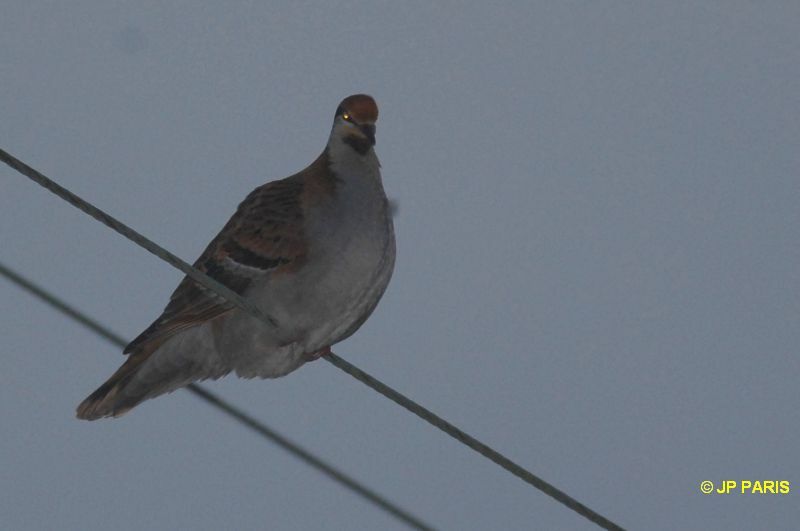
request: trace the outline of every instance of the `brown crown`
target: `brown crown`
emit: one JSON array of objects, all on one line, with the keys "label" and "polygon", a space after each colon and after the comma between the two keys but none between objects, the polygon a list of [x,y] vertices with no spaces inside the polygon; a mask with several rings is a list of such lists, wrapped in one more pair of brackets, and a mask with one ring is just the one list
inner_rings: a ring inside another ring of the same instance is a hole
[{"label": "brown crown", "polygon": [[340,111],[349,113],[357,123],[374,123],[378,117],[378,110],[376,102],[371,96],[364,94],[357,94],[346,97],[341,103],[339,107]]}]

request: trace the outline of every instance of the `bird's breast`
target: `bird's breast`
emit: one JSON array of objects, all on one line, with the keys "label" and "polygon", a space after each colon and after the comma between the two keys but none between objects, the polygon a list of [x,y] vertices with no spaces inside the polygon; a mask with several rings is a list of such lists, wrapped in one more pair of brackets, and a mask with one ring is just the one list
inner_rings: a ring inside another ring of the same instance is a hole
[{"label": "bird's breast", "polygon": [[328,346],[352,334],[373,310],[388,284],[394,266],[395,252],[394,232],[386,198],[379,178],[366,182],[345,180],[338,185],[334,196],[330,202],[309,213],[305,221],[308,252],[305,264],[296,274],[271,278],[260,302],[267,311],[280,322],[287,338],[300,341],[311,351]]}]

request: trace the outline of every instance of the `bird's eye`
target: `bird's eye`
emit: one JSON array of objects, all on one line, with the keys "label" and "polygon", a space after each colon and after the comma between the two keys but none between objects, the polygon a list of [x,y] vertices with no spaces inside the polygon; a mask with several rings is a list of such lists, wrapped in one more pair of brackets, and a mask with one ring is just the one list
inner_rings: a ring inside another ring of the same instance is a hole
[{"label": "bird's eye", "polygon": [[352,122],[352,118],[350,114],[348,113],[343,113],[342,116],[343,119],[348,122]]}]

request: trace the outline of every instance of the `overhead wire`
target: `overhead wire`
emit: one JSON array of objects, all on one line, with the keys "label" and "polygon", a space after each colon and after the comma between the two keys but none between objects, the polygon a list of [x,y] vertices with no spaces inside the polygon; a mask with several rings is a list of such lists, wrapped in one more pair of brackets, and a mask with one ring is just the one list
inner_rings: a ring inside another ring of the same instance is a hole
[{"label": "overhead wire", "polygon": [[[530,485],[601,527],[612,531],[623,528],[508,458],[382,382],[333,353],[321,357],[363,383],[500,466]],[[199,284],[271,326],[277,326],[275,320],[263,313],[250,302],[108,214],[81,198],[15,157],[0,149],[0,159],[9,166],[132,241],[184,272]]]},{"label": "overhead wire", "polygon": [[[254,417],[198,384],[192,383],[184,388],[194,395],[290,453],[302,461],[311,466],[414,529],[429,531],[434,528],[406,510],[401,508],[376,492],[302,447],[297,443],[273,429]],[[45,303],[91,331],[117,347],[124,348],[128,343],[122,337],[57,296],[50,291],[38,285],[0,262],[0,274]]]}]

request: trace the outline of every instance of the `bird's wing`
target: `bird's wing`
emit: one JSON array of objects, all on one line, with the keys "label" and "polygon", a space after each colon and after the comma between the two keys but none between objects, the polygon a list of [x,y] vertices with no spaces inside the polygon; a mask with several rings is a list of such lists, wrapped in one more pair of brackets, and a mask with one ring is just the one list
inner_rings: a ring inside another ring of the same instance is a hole
[{"label": "bird's wing", "polygon": [[[256,189],[241,203],[233,216],[208,246],[193,266],[239,294],[243,294],[253,281],[268,273],[284,270],[294,270],[302,266],[306,252],[306,241],[303,229],[303,180],[300,174],[282,180],[269,183]],[[133,352],[146,345],[158,344],[184,329],[201,324],[229,312],[234,306],[186,276],[173,293],[162,315],[126,347],[125,354]]]}]

